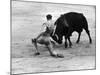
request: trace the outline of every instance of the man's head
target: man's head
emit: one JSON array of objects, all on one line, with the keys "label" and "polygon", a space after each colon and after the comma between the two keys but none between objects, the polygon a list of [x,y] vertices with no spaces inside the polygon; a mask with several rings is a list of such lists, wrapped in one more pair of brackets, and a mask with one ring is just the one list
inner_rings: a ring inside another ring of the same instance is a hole
[{"label": "man's head", "polygon": [[51,14],[47,14],[49,15],[46,15],[47,20],[48,20],[52,19],[52,15]]}]

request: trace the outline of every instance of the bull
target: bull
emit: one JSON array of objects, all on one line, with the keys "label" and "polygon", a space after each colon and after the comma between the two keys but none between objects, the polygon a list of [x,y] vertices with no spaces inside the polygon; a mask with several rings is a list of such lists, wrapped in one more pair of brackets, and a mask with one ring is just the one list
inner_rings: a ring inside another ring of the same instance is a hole
[{"label": "bull", "polygon": [[79,43],[80,39],[81,33],[83,30],[83,28],[86,32],[89,38],[89,42],[91,45],[92,41],[89,30],[88,25],[88,23],[85,16],[81,13],[73,12],[68,12],[70,13],[66,13],[62,15],[56,20],[54,25],[56,25],[56,29],[55,30],[54,35],[50,36],[58,43],[61,44],[62,43],[63,35],[65,39],[65,48],[67,48],[68,46],[67,39],[69,42],[69,47],[71,47],[72,45],[72,41],[71,43],[70,37],[75,30],[78,34],[78,38],[76,42],[77,43]]}]

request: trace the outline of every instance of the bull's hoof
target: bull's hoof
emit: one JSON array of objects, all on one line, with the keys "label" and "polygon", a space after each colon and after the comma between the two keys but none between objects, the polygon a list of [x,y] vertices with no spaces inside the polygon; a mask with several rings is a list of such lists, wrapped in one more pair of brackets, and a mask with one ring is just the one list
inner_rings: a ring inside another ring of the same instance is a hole
[{"label": "bull's hoof", "polygon": [[92,44],[92,40],[90,40],[90,44]]},{"label": "bull's hoof", "polygon": [[69,48],[72,48],[72,46],[69,46]]},{"label": "bull's hoof", "polygon": [[57,55],[53,54],[51,56],[58,58],[63,58],[65,57],[61,54],[55,54]]},{"label": "bull's hoof", "polygon": [[68,46],[68,45],[65,41],[65,48],[69,47]]},{"label": "bull's hoof", "polygon": [[73,44],[71,42],[69,45],[69,48],[72,48]]},{"label": "bull's hoof", "polygon": [[65,45],[65,49],[66,48],[69,46]]},{"label": "bull's hoof", "polygon": [[38,52],[33,55],[40,55],[40,53]]},{"label": "bull's hoof", "polygon": [[76,41],[76,44],[79,44],[79,41]]}]

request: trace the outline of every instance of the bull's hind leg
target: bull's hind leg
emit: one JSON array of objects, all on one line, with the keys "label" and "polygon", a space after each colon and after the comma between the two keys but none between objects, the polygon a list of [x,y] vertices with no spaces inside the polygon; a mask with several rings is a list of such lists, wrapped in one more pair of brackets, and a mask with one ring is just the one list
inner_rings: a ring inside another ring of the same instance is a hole
[{"label": "bull's hind leg", "polygon": [[76,42],[78,44],[80,40],[81,32],[78,32],[78,38]]},{"label": "bull's hind leg", "polygon": [[87,29],[86,30],[86,34],[87,32],[89,39],[91,45],[92,43],[92,41],[89,30]]},{"label": "bull's hind leg", "polygon": [[32,39],[32,45],[33,43],[36,49],[35,52],[36,50],[35,55],[40,55],[39,51],[38,50],[37,43],[36,39]]}]

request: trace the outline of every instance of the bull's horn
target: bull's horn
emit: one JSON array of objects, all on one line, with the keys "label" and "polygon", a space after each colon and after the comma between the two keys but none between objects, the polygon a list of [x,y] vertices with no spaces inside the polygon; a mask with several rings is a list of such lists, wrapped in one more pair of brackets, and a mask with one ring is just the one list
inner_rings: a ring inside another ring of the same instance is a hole
[{"label": "bull's horn", "polygon": [[58,39],[59,39],[57,34],[55,34],[55,35],[58,41]]}]

